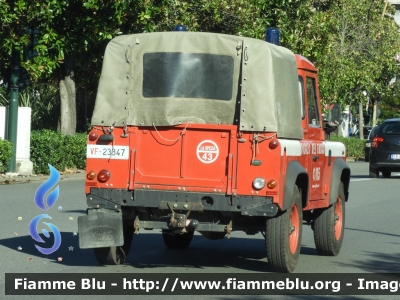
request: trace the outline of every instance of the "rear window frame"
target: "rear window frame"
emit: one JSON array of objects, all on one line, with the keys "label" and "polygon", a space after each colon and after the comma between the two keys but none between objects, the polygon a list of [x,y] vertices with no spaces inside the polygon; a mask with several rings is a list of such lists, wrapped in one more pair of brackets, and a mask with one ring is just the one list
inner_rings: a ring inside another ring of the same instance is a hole
[{"label": "rear window frame", "polygon": [[[226,101],[230,101],[235,97],[233,89],[234,85],[234,76],[235,62],[233,57],[229,55],[191,52],[149,52],[143,54],[143,66],[142,97],[146,99],[157,98],[205,99]],[[183,67],[187,65],[186,69]]]},{"label": "rear window frame", "polygon": [[[379,135],[386,136],[384,135],[395,136],[400,136],[400,126],[400,122],[396,121],[392,121],[390,122],[385,122],[380,125],[379,124],[379,129],[377,134],[375,135]],[[398,130],[395,131],[399,133],[394,134],[386,132],[383,131],[390,125],[392,125],[394,124],[398,125]]]}]

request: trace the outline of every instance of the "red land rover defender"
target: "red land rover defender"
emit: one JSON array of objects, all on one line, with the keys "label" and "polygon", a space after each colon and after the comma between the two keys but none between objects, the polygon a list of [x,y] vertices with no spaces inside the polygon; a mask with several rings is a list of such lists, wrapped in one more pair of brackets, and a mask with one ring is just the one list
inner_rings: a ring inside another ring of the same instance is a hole
[{"label": "red land rover defender", "polygon": [[[110,41],[106,49],[92,121],[92,129],[88,136],[86,177],[87,216],[78,217],[80,248],[93,248],[97,260],[102,264],[122,264],[128,253],[134,233],[139,233],[144,229],[161,229],[165,245],[170,248],[188,248],[196,230],[207,239],[222,239],[233,231],[239,230],[251,235],[260,232],[265,236],[268,263],[280,271],[292,272],[297,264],[300,251],[303,222],[313,226],[316,249],[323,255],[338,255],[342,244],[345,223],[345,203],[348,197],[350,170],[346,162],[346,151],[343,143],[326,141],[322,117],[318,83],[317,70],[311,62],[285,48],[257,39],[213,33],[185,32],[160,32],[119,36]],[[330,115],[332,126],[335,119]]]}]

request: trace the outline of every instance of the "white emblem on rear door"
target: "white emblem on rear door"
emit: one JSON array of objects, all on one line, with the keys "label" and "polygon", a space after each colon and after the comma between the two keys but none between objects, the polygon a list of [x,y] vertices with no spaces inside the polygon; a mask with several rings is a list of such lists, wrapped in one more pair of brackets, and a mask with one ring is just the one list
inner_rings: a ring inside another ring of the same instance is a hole
[{"label": "white emblem on rear door", "polygon": [[200,143],[197,147],[197,156],[199,160],[203,163],[211,163],[215,161],[218,157],[219,153],[219,149],[216,143],[210,140],[206,140],[201,142]]}]

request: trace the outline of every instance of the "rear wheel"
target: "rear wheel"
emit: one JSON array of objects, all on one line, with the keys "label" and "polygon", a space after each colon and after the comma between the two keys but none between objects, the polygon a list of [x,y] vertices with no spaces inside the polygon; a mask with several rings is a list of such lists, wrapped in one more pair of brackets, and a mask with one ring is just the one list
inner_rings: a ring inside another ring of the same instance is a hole
[{"label": "rear wheel", "polygon": [[391,175],[391,171],[382,171],[382,176],[385,178],[389,178]]},{"label": "rear wheel", "polygon": [[343,183],[340,183],[338,192],[335,203],[324,209],[318,209],[314,211],[315,215],[314,224],[314,239],[317,251],[321,255],[335,256],[339,254],[342,245],[345,225],[345,196]]},{"label": "rear wheel", "polygon": [[301,246],[302,228],[303,215],[301,197],[298,187],[295,185],[293,196],[292,204],[290,208],[273,218],[267,219],[266,226],[266,234],[265,238],[266,242],[266,248],[268,263],[276,269],[283,272],[293,272],[297,263],[299,258]]},{"label": "rear wheel", "polygon": [[186,233],[182,234],[175,234],[170,231],[164,230],[162,232],[164,242],[166,246],[167,247],[173,249],[184,249],[188,248],[192,240],[194,233],[194,231],[190,231]]},{"label": "rear wheel", "polygon": [[96,260],[103,265],[118,265],[124,263],[128,254],[132,243],[133,237],[133,225],[131,224],[129,225],[125,225],[123,229],[124,239],[124,244],[121,246],[106,247],[98,248],[93,248]]},{"label": "rear wheel", "polygon": [[372,178],[378,178],[379,176],[379,170],[376,168],[371,167],[371,163],[369,166],[369,176]]}]

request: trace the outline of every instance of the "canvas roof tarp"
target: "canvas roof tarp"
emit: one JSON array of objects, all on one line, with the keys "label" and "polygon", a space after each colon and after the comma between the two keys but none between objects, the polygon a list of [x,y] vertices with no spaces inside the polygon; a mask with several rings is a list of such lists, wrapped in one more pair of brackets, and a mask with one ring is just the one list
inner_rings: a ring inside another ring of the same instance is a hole
[{"label": "canvas roof tarp", "polygon": [[[190,32],[158,32],[127,35],[120,36],[110,41],[106,49],[91,125],[118,126],[132,125],[139,126],[170,126],[189,122],[211,124],[238,124],[241,131],[277,132],[280,138],[302,138],[300,99],[295,56],[288,49],[270,44],[260,40],[222,34]],[[230,101],[202,98],[156,97],[143,97],[144,69],[143,57],[147,54],[160,52],[213,54],[232,57],[233,65]]]}]

